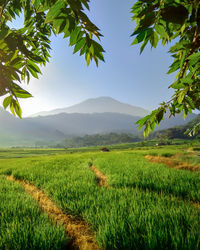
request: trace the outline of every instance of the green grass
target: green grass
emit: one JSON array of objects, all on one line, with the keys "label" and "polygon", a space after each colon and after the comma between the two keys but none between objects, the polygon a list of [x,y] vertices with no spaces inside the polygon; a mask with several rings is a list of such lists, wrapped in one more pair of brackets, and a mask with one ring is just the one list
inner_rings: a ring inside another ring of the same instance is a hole
[{"label": "green grass", "polygon": [[2,176],[0,176],[0,249],[40,249],[64,249],[68,240],[65,235],[62,227],[53,225],[48,219],[47,215],[43,214],[35,201],[27,195],[23,189],[20,185],[7,180]]},{"label": "green grass", "polygon": [[[34,157],[19,159],[4,159],[0,160],[0,174],[12,174],[17,178],[27,180],[46,192],[63,210],[79,217],[88,222],[94,232],[99,245],[104,249],[199,249],[200,245],[200,211],[192,204],[191,200],[199,201],[200,197],[200,182],[199,173],[193,173],[186,171],[179,171],[168,168],[161,164],[150,163],[143,157],[149,149],[145,151],[136,149],[127,151],[117,151],[106,153],[79,153]],[[98,187],[95,176],[88,166],[89,162],[94,162],[97,167],[108,176],[111,188],[107,189]]]},{"label": "green grass", "polygon": [[200,201],[200,178],[199,173],[189,172],[190,171],[172,169],[167,167],[163,164],[150,163],[148,160],[144,159],[143,154],[139,154],[138,152],[117,152],[115,153],[111,153],[102,157],[100,157],[95,161],[95,165],[104,173],[109,176],[109,184],[113,186],[118,188],[129,187],[137,187],[143,190],[147,190],[146,189],[158,192],[176,196],[183,198],[188,199],[195,201]]},{"label": "green grass", "polygon": [[199,165],[200,163],[200,156],[195,154],[196,155],[184,154],[182,155],[180,155],[179,160],[183,162],[186,162],[192,165]]}]

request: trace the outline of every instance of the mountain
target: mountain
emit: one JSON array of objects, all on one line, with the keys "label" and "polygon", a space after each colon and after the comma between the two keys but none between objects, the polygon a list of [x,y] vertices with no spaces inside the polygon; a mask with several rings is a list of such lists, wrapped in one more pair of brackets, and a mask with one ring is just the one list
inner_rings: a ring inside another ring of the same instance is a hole
[{"label": "mountain", "polygon": [[112,113],[118,113],[130,115],[135,116],[142,117],[148,114],[150,112],[149,111],[139,107],[135,106],[134,106],[120,102],[110,97],[98,97],[100,98],[89,99],[78,104],[65,108],[57,109],[49,111],[40,112],[32,115],[31,117],[42,116],[53,115],[63,113],[81,113],[85,114],[98,113],[103,113],[107,112]]},{"label": "mountain", "polygon": [[[36,123],[38,125],[43,127],[48,126],[52,129],[55,129],[62,132],[67,136],[82,135],[88,134],[88,135],[100,133],[99,134],[114,132],[121,133],[138,133],[138,129],[135,123],[141,117],[117,113],[103,113],[83,114],[75,113],[69,114],[65,113],[61,113],[61,114],[45,116],[40,116],[32,118],[26,118],[27,121]],[[175,126],[183,125],[195,118],[197,116],[192,114],[193,115],[189,115],[184,121],[181,115],[176,116],[169,119],[167,117],[162,121],[157,129],[163,129]]]},{"label": "mountain", "polygon": [[[113,132],[116,133],[127,133],[138,134],[138,130],[135,122],[142,117],[140,116],[126,114],[132,112],[136,109],[133,106],[121,103],[112,99],[113,98],[102,97],[104,98],[90,99],[82,103],[82,105],[78,104],[70,108],[71,112],[78,109],[77,107],[82,108],[79,113],[61,113],[52,115],[32,117],[20,119],[15,117],[3,109],[0,109],[0,146],[34,146],[36,142],[41,145],[47,145],[51,142],[61,141],[66,138],[70,138],[74,136],[80,136],[98,134],[104,134]],[[197,116],[193,114],[188,116],[184,121],[180,115],[169,119],[166,119],[160,123],[159,129],[163,129],[186,124],[188,122],[195,118]],[[115,110],[115,112],[99,112],[106,109],[109,110]],[[127,107],[126,113],[120,113]],[[138,108],[141,112],[139,113],[145,112],[143,109]],[[83,113],[87,111],[91,113]],[[111,108],[109,105],[110,102]]]},{"label": "mountain", "polygon": [[38,140],[50,141],[61,140],[61,139],[66,136],[61,132],[57,130],[52,128],[46,124],[44,126],[39,124],[33,120],[31,121],[26,120],[28,119],[20,119],[15,117],[8,112],[0,108],[0,146],[16,146],[29,145],[33,145],[33,141],[34,142]]},{"label": "mountain", "polygon": [[29,122],[33,122],[41,126],[48,126],[53,129],[53,128],[59,131],[62,131],[66,136],[91,134],[117,132],[138,133],[135,123],[140,117],[132,116],[124,114],[114,113],[103,113],[85,114],[73,113],[71,114],[63,113],[60,114],[47,116],[40,116],[32,118],[26,118],[25,120]]}]

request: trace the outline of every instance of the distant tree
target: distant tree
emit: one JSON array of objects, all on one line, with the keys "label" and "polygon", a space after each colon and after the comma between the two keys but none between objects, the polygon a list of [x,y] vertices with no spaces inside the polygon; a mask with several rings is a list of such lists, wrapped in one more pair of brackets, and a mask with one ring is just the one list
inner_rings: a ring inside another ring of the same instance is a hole
[{"label": "distant tree", "polygon": [[[174,93],[171,99],[167,102],[160,103],[160,106],[149,115],[138,121],[139,128],[145,127],[144,134],[146,136],[159,124],[167,110],[171,111],[169,117],[170,117],[182,112],[184,118],[195,109],[200,110],[200,28],[200,0],[141,0],[136,2],[132,8],[133,18],[137,23],[137,26],[132,36],[136,36],[132,44],[136,44],[141,43],[141,53],[149,42],[155,49],[160,39],[164,45],[174,40],[175,44],[170,48],[169,52],[174,59],[169,71],[168,74],[176,72],[177,74],[173,83],[168,87],[174,89]],[[189,131],[190,134],[197,132],[200,125],[200,123]]]},{"label": "distant tree", "polygon": [[[49,61],[50,41],[50,37],[52,33],[56,34],[63,33],[65,39],[69,36],[69,45],[74,47],[74,53],[79,51],[80,55],[84,55],[88,66],[92,58],[98,66],[98,60],[104,60],[103,55],[104,51],[102,47],[94,38],[95,37],[100,40],[101,35],[98,28],[92,23],[84,12],[84,8],[89,10],[89,0],[4,0],[0,0],[0,96],[5,96],[3,104],[4,108],[10,107],[11,112],[21,117],[22,112],[19,104],[18,99],[31,97],[31,95],[19,85],[22,81],[29,82],[31,74],[36,79],[41,72],[40,66],[45,65]],[[9,23],[13,21],[18,16],[24,14],[24,27],[19,29],[10,28]]]}]

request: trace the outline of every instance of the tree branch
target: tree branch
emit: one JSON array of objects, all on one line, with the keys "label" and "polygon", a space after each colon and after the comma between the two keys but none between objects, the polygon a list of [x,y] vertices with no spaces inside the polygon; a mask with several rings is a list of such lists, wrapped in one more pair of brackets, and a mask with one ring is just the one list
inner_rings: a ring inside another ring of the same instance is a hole
[{"label": "tree branch", "polygon": [[[199,38],[199,34],[200,18],[200,8],[198,8],[197,15],[197,25],[195,30],[193,39],[192,44],[192,46],[187,56],[187,58],[191,55],[193,54],[198,46]],[[183,78],[184,75],[187,69],[189,61],[188,59],[186,59],[186,60],[183,65],[183,67],[180,74],[179,79]]]}]

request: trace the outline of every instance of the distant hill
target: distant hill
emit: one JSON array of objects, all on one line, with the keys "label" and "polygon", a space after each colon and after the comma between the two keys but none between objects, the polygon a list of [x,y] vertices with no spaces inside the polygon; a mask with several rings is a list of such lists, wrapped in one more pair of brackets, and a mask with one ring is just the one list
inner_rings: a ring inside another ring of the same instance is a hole
[{"label": "distant hill", "polygon": [[[53,115],[24,118],[21,120],[15,117],[3,109],[0,109],[0,146],[34,146],[37,141],[37,145],[49,145],[67,138],[71,138],[74,136],[78,136],[113,133],[120,133],[137,134],[139,133],[135,122],[142,117],[140,116],[125,114],[134,110],[131,105],[121,104],[111,98],[103,98],[91,99],[84,102],[84,109],[82,109],[82,113],[61,113]],[[162,121],[158,129],[162,130],[166,128],[183,125],[195,118],[197,116],[193,114],[189,115],[184,121],[181,115],[168,119]],[[115,108],[115,112],[104,112],[100,113],[100,111],[105,109],[110,110]],[[93,113],[84,113],[84,111],[90,111],[97,111]],[[121,112],[127,107],[126,113],[119,113]],[[146,113],[143,109],[137,108],[142,112]],[[119,112],[117,112],[117,105],[119,105]],[[78,108],[79,104],[74,106]],[[110,108],[108,103],[112,106]]]},{"label": "distant hill", "polygon": [[78,104],[65,108],[48,111],[40,112],[32,115],[31,117],[42,116],[53,115],[63,113],[81,113],[85,114],[98,113],[103,113],[107,112],[112,113],[118,113],[130,115],[135,116],[142,117],[151,112],[140,107],[134,106],[120,102],[110,97],[98,97],[100,98],[89,99]]},{"label": "distant hill", "polygon": [[62,138],[66,136],[61,132],[55,129],[51,128],[46,124],[45,126],[38,124],[33,120],[31,121],[26,120],[28,119],[20,119],[15,117],[8,112],[0,108],[0,146],[12,146],[33,145],[33,141],[34,142],[38,140],[50,141],[61,140]]},{"label": "distant hill", "polygon": [[64,113],[59,114],[46,116],[42,116],[31,118],[26,118],[25,120],[31,123],[33,122],[40,126],[48,126],[62,132],[67,136],[76,135],[95,134],[99,133],[100,134],[105,133],[116,132],[120,133],[124,132],[131,133],[137,133],[137,127],[135,124],[140,117],[133,116],[124,114],[114,113],[104,113],[84,114],[74,113],[70,114]]},{"label": "distant hill", "polygon": [[[51,129],[55,129],[62,132],[67,136],[78,135],[78,136],[88,134],[88,135],[100,133],[99,134],[114,132],[117,133],[138,133],[138,129],[135,123],[140,117],[133,116],[125,114],[115,113],[104,113],[84,114],[74,113],[70,114],[64,113],[59,114],[47,116],[42,116],[31,118],[26,118],[27,121],[36,123],[38,125],[43,127],[47,126],[51,128]],[[195,118],[196,115],[189,115],[184,121],[181,115],[168,119],[168,117],[160,123],[159,129],[163,129],[171,127],[185,124]]]}]

